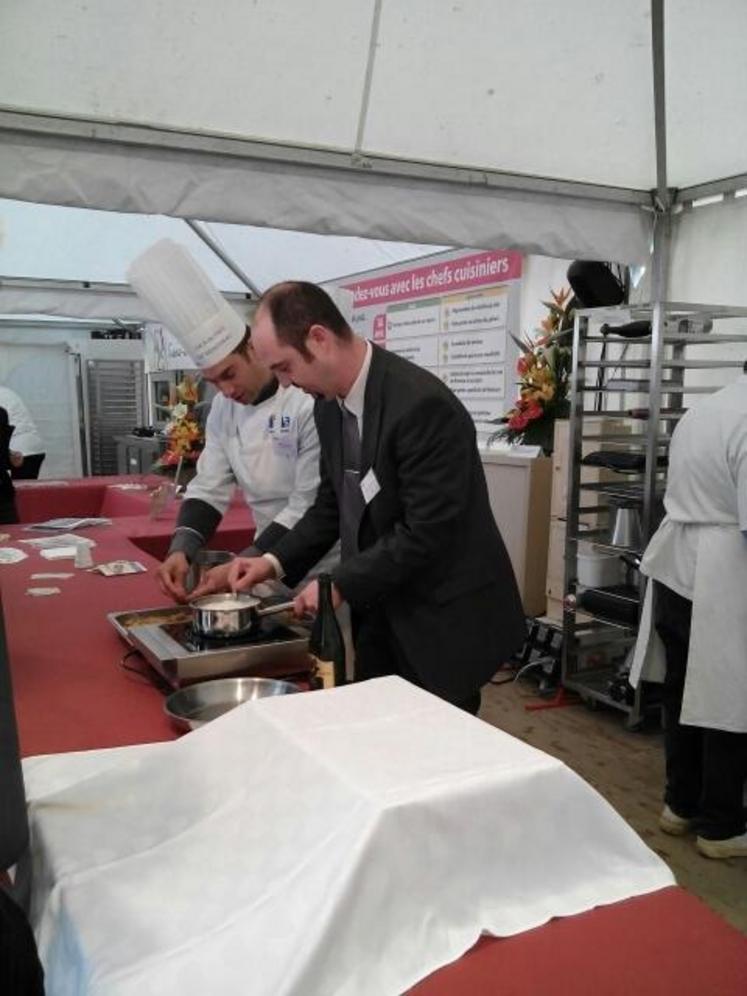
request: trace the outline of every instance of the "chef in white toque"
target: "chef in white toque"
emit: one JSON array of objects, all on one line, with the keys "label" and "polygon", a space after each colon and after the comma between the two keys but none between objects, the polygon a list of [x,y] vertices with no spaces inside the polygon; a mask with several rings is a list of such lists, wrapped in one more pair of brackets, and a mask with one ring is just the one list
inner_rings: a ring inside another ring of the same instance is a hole
[{"label": "chef in white toque", "polygon": [[[251,334],[243,319],[218,291],[185,248],[169,239],[162,239],[134,260],[128,272],[128,281],[156,318],[174,334],[206,379],[218,389],[207,418],[205,445],[197,464],[197,474],[188,486],[167,558],[156,573],[163,592],[182,602],[187,598],[186,581],[193,556],[210,540],[227,508],[236,484],[242,489],[256,521],[255,541],[244,555],[259,555],[296,523],[314,500],[319,482],[319,444],[313,414],[313,398],[293,386],[282,388],[269,370],[257,362],[251,343]],[[208,590],[222,590],[227,565],[213,568]],[[311,573],[327,569],[339,558],[335,549]],[[193,595],[207,589],[203,582]]]}]

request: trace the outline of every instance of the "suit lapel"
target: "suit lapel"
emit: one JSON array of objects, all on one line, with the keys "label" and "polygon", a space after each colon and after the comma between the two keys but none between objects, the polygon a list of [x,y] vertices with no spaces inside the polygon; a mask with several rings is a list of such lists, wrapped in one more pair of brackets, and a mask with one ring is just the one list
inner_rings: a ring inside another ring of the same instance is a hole
[{"label": "suit lapel", "polygon": [[382,415],[383,411],[383,394],[386,376],[386,358],[385,351],[372,343],[372,357],[366,384],[363,417],[363,430],[361,442],[361,481],[372,465],[376,455],[380,433]]}]

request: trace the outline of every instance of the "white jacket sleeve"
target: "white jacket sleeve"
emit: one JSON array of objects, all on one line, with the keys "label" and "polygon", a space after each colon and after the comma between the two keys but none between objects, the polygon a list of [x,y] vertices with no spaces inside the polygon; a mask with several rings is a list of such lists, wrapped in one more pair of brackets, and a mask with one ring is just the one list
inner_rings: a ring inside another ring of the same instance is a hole
[{"label": "white jacket sleeve", "polygon": [[289,529],[295,525],[315,500],[320,478],[319,466],[320,456],[320,446],[313,413],[313,405],[307,405],[298,415],[297,454],[294,485],[286,505],[274,518],[274,522]]},{"label": "white jacket sleeve", "polygon": [[220,395],[214,399],[207,419],[205,433],[205,446],[196,465],[197,473],[188,486],[185,495],[185,499],[198,499],[210,505],[223,515],[230,504],[236,481],[224,444],[227,430],[221,410]]}]

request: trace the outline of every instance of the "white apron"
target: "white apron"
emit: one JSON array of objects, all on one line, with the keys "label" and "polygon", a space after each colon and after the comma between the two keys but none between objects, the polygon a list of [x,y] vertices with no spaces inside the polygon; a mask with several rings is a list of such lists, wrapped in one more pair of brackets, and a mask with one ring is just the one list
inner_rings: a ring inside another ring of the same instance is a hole
[{"label": "white apron", "polygon": [[[686,677],[680,721],[685,724],[742,733],[747,732],[747,542],[738,524],[700,525],[693,593],[692,623]],[[664,647],[654,627],[654,585],[648,583],[629,682],[635,686],[641,680],[662,682],[665,674]]]}]

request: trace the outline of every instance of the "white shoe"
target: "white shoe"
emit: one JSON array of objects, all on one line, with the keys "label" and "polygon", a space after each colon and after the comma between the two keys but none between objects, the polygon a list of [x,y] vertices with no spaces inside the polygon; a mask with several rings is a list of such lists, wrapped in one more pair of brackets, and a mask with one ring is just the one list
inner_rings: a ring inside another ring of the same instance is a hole
[{"label": "white shoe", "polygon": [[679,836],[685,835],[691,828],[692,824],[692,820],[678,815],[667,805],[665,805],[659,818],[659,826],[661,830],[670,835]]},{"label": "white shoe", "polygon": [[720,859],[735,857],[747,857],[747,833],[726,839],[710,839],[697,836],[696,847],[701,854],[709,858]]}]

